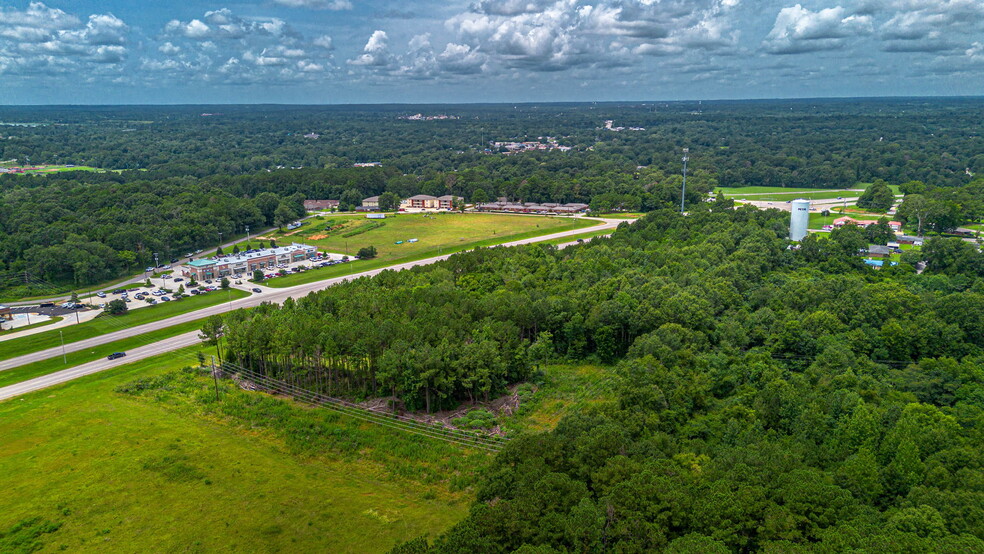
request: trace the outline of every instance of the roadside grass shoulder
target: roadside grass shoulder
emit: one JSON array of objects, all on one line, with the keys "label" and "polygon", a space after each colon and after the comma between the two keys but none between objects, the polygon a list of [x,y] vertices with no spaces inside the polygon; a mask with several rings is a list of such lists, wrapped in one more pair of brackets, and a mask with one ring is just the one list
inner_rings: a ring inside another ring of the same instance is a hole
[{"label": "roadside grass shoulder", "polygon": [[[66,344],[79,341],[127,328],[162,320],[174,316],[223,303],[252,295],[251,293],[231,288],[229,292],[218,291],[203,295],[188,297],[176,302],[161,303],[157,305],[130,311],[125,314],[114,316],[102,315],[89,322],[65,327],[61,329]],[[62,343],[58,330],[51,330],[1,342],[0,361],[58,346]]]},{"label": "roadside grass shoulder", "polygon": [[213,381],[198,370],[182,370],[197,349],[185,350],[133,363],[0,404],[0,491],[0,534],[15,528],[39,530],[33,540],[42,551],[132,552],[145,550],[203,552],[284,551],[307,552],[385,552],[401,540],[441,533],[467,514],[473,478],[491,459],[446,444],[353,420],[321,409],[304,407],[279,398],[241,391],[228,381],[219,381],[221,400],[215,403]]},{"label": "roadside grass shoulder", "polygon": [[740,195],[729,195],[730,198],[741,198],[746,200],[759,201],[767,201],[782,202],[795,200],[800,198],[812,200],[828,200],[846,197],[856,197],[860,195],[860,192],[832,191],[815,191],[817,192],[781,193],[748,195],[744,196]]},{"label": "roadside grass shoulder", "polygon": [[722,192],[727,196],[739,196],[745,194],[772,193],[790,193],[813,192],[820,192],[827,191],[828,189],[801,187],[780,187],[758,186],[747,186],[743,187],[716,187],[715,192]]},{"label": "roadside grass shoulder", "polygon": [[572,243],[576,243],[577,240],[580,239],[586,242],[593,238],[601,236],[606,236],[611,234],[616,230],[612,229],[604,229],[600,230],[590,231],[576,235],[575,237],[566,237],[547,240],[536,243],[536,244],[557,245]]},{"label": "roadside grass shoulder", "polygon": [[200,319],[108,343],[54,357],[2,371],[0,371],[0,388],[104,358],[115,352],[124,352],[162,340],[200,329],[202,323]]}]

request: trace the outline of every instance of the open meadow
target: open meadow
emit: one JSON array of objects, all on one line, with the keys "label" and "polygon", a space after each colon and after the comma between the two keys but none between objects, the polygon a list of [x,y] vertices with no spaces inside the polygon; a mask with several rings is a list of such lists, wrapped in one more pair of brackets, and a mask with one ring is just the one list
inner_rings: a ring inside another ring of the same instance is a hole
[{"label": "open meadow", "polygon": [[324,410],[304,407],[285,400],[235,389],[230,381],[220,382],[221,402],[215,402],[212,380],[198,371],[178,369],[195,363],[192,348],[178,353],[145,360],[56,387],[0,403],[0,490],[0,552],[60,551],[89,552],[157,550],[191,552],[289,551],[384,552],[399,542],[424,534],[436,535],[466,515],[473,476],[489,460],[489,455],[367,424]]},{"label": "open meadow", "polygon": [[[214,383],[207,372],[195,368],[196,347],[133,363],[69,383],[0,403],[0,488],[8,492],[0,497],[0,552],[66,551],[81,552],[134,551],[153,543],[161,551],[213,552],[280,551],[385,552],[403,539],[439,534],[465,516],[479,475],[491,460],[491,454],[366,423],[334,412],[259,393],[242,391],[227,379]],[[610,373],[600,366],[549,365],[536,387],[525,384],[520,412],[499,422],[512,433],[547,431],[574,408],[582,410],[612,397]]]},{"label": "open meadow", "polygon": [[[394,216],[388,213],[384,220],[369,220],[363,215],[326,216],[322,219],[310,218],[302,228],[292,232],[281,232],[265,235],[266,239],[275,239],[278,245],[300,242],[312,245],[329,252],[354,256],[360,248],[372,246],[378,251],[375,258],[305,272],[269,280],[267,284],[274,287],[286,287],[378,268],[400,262],[406,262],[482,246],[491,246],[515,240],[599,225],[597,220],[565,217],[550,217],[490,214],[466,214],[438,213],[434,214],[402,214]],[[240,243],[240,249],[245,249],[246,243]],[[255,248],[256,241],[249,244]]]}]

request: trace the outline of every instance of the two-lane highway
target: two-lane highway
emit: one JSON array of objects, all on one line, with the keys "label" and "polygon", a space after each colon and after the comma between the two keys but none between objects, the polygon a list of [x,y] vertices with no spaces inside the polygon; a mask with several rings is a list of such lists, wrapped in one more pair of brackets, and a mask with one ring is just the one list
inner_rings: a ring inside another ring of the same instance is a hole
[{"label": "two-lane highway", "polygon": [[[265,302],[282,303],[287,297],[300,298],[311,292],[324,289],[342,282],[376,274],[388,270],[402,270],[434,263],[449,258],[453,254],[448,254],[399,264],[302,285],[280,289],[267,289],[270,291],[150,323],[121,330],[65,345],[65,352],[75,352],[168,327],[236,309],[253,307]],[[5,387],[0,388],[0,401],[134,361],[193,345],[200,342],[197,331],[195,331],[129,350],[126,357],[115,360],[98,360]],[[504,243],[500,246],[513,246],[541,242],[600,230],[615,229],[619,224],[632,220],[591,218],[604,222],[599,225]],[[0,371],[11,369],[62,355],[62,346],[13,358],[0,362]]]}]

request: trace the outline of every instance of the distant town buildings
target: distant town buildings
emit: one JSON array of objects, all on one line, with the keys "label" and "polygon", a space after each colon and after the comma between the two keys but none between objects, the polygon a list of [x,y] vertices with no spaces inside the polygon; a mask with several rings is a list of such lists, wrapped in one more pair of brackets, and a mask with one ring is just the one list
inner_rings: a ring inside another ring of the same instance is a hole
[{"label": "distant town buildings", "polygon": [[442,114],[436,115],[424,115],[419,113],[413,115],[405,116],[399,116],[398,119],[414,121],[421,121],[444,120],[455,120],[459,119],[459,116]]},{"label": "distant town buildings", "polygon": [[275,267],[279,264],[291,263],[313,258],[317,256],[317,247],[296,243],[288,246],[272,248],[249,250],[240,254],[193,260],[182,266],[182,275],[186,278],[193,278],[197,280],[219,279],[234,274],[248,274],[258,269],[261,270]]},{"label": "distant town buildings", "polygon": [[319,139],[320,135],[314,132],[303,135],[304,138],[313,139]]},{"label": "distant town buildings", "polygon": [[382,166],[382,162],[359,162],[353,164],[353,167],[378,167]]},{"label": "distant town buildings", "polygon": [[614,126],[614,120],[606,120],[604,123],[604,128],[611,131],[615,132],[619,132],[624,130],[635,131],[645,131],[645,127],[630,127]]},{"label": "distant town buildings", "polygon": [[490,143],[493,151],[503,151],[502,154],[514,154],[532,151],[543,151],[558,150],[564,152],[572,150],[571,146],[563,146],[558,143],[557,139],[550,137],[539,137],[537,141],[526,141],[504,142],[498,141]]}]

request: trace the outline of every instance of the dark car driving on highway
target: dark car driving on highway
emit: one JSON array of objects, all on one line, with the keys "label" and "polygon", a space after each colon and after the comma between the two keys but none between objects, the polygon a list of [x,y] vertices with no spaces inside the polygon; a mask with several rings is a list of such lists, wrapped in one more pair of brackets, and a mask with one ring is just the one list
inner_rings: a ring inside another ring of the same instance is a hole
[{"label": "dark car driving on highway", "polygon": [[113,360],[127,356],[125,352],[115,352],[106,357],[109,360]]}]

